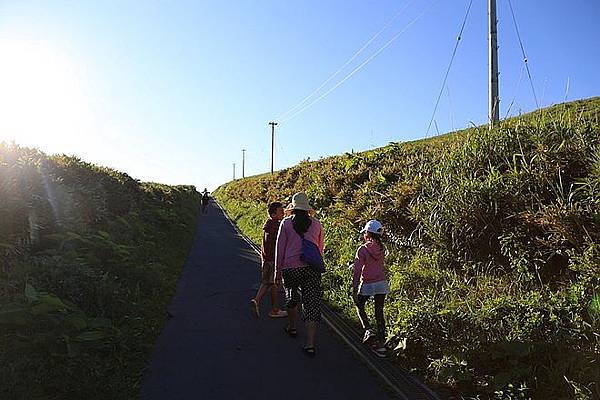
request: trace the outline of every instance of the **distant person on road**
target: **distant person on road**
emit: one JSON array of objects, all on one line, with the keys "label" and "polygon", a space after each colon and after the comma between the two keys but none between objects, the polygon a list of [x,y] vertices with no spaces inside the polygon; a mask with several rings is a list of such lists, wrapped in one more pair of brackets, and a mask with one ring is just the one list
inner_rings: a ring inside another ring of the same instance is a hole
[{"label": "distant person on road", "polygon": [[280,224],[284,214],[283,204],[279,202],[272,202],[268,207],[268,213],[269,217],[263,227],[263,237],[261,249],[261,258],[262,262],[261,271],[261,284],[255,297],[250,301],[251,311],[256,318],[260,317],[260,305],[263,297],[269,290],[271,299],[271,309],[268,316],[272,318],[279,318],[287,316],[287,312],[279,310],[277,306],[277,289],[278,283],[275,282],[275,249],[277,236]]},{"label": "distant person on road", "polygon": [[[369,346],[378,357],[386,358],[386,349],[384,344],[385,336],[385,330],[384,307],[385,297],[389,292],[389,287],[386,276],[386,271],[384,265],[385,248],[382,242],[383,230],[382,224],[376,220],[369,220],[361,231],[365,243],[358,248],[353,265],[353,298],[360,321],[365,332],[363,342]],[[365,309],[366,303],[370,296],[374,298],[375,317],[377,324],[377,332],[373,332]]]},{"label": "distant person on road", "polygon": [[298,306],[301,300],[303,309],[303,318],[305,322],[307,334],[305,345],[302,350],[307,356],[312,357],[316,356],[315,343],[315,338],[317,326],[321,319],[321,303],[322,293],[321,274],[313,269],[301,260],[302,248],[302,237],[316,244],[322,256],[324,248],[324,239],[323,228],[317,219],[308,215],[312,209],[309,205],[308,199],[305,193],[299,192],[293,196],[290,208],[292,215],[284,219],[280,227],[277,239],[275,268],[276,276],[276,281],[283,279],[286,296],[288,312],[288,323],[284,331],[291,337],[297,337],[297,326]]},{"label": "distant person on road", "polygon": [[207,208],[210,201],[209,193],[206,188],[203,190],[201,200],[202,210],[202,214],[207,214],[208,212]]}]

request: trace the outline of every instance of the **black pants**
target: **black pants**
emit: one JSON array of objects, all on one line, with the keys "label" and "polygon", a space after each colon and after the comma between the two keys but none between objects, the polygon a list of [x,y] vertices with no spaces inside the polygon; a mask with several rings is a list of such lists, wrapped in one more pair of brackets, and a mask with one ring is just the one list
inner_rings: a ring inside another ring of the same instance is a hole
[{"label": "black pants", "polygon": [[[384,310],[383,312],[385,298],[386,294],[378,294],[374,296],[375,317],[377,325],[377,337],[379,341],[384,341],[385,337],[385,327]],[[362,327],[366,330],[372,328],[365,310],[366,302],[372,296],[365,296],[360,294],[357,296],[356,307]]]}]

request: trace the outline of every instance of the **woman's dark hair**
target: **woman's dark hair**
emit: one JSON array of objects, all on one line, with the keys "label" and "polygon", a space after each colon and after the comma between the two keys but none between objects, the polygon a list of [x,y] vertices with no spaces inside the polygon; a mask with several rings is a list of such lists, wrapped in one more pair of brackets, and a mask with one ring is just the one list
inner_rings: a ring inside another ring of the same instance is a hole
[{"label": "woman's dark hair", "polygon": [[312,222],[309,216],[307,211],[295,209],[296,210],[292,210],[292,216],[293,214],[292,221],[294,230],[300,235],[302,235],[307,232]]},{"label": "woman's dark hair", "polygon": [[382,250],[386,249],[385,248],[382,238],[383,238],[383,235],[370,232],[367,231],[366,233],[367,237],[368,237],[372,239],[376,242],[377,242],[381,249]]}]

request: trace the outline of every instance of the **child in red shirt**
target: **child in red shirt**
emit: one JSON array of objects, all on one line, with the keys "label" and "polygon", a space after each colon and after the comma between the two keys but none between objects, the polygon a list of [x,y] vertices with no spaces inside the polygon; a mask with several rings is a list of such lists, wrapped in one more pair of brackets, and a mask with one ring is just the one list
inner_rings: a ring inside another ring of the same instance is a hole
[{"label": "child in red shirt", "polygon": [[269,205],[268,210],[269,218],[265,223],[263,227],[263,239],[261,249],[261,257],[262,261],[261,272],[261,284],[255,297],[250,302],[251,311],[257,319],[260,315],[260,304],[263,296],[270,290],[271,304],[271,310],[268,315],[273,318],[287,317],[287,312],[278,309],[277,304],[277,285],[274,279],[275,275],[274,271],[275,263],[275,249],[279,226],[284,215],[284,211],[282,203],[278,202],[274,202]]}]

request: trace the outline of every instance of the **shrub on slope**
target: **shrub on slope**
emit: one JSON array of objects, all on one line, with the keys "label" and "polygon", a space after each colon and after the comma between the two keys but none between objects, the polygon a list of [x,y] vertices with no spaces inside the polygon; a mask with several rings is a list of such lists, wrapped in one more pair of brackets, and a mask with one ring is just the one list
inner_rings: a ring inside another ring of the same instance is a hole
[{"label": "shrub on slope", "polygon": [[199,195],[192,186],[169,186],[151,183],[141,183],[122,173],[86,163],[74,157],[60,156],[49,157],[39,151],[1,143],[0,148],[0,380],[0,398],[133,398],[137,396],[140,377],[165,316],[165,311],[194,232]]}]

